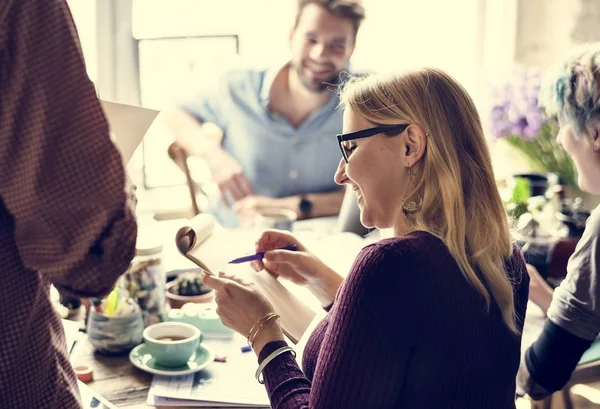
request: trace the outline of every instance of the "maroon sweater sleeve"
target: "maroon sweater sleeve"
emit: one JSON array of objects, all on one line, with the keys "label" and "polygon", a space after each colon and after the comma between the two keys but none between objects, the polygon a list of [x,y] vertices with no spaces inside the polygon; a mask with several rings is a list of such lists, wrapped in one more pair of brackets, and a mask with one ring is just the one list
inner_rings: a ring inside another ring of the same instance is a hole
[{"label": "maroon sweater sleeve", "polygon": [[[331,319],[321,349],[312,383],[307,379],[290,353],[282,354],[267,365],[263,373],[272,407],[277,409],[296,408],[363,408],[367,407],[392,408],[399,399],[409,358],[416,342],[419,320],[413,304],[424,299],[418,274],[398,274],[400,265],[405,272],[417,271],[416,261],[409,251],[390,250],[376,244],[365,248],[357,258],[349,275],[345,281],[331,312]],[[259,359],[263,359],[272,351],[285,344],[281,341],[268,344],[261,352]],[[390,325],[390,317],[394,317],[394,325]]]}]

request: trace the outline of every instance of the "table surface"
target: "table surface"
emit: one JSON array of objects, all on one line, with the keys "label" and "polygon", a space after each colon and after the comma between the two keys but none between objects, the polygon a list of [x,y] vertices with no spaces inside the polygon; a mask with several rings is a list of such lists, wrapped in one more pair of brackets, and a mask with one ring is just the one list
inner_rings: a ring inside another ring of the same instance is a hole
[{"label": "table surface", "polygon": [[[153,375],[138,369],[131,364],[127,354],[115,355],[108,355],[97,353],[85,335],[73,347],[70,357],[73,365],[88,365],[94,369],[94,380],[86,384],[111,403],[119,408],[137,409],[142,408],[155,408],[146,404],[147,395],[152,381]],[[186,221],[182,220],[160,221],[156,233],[165,239],[163,247],[163,263],[166,271],[195,267],[195,265],[180,255],[175,247],[174,239],[176,230]],[[294,229],[299,238],[305,237],[309,243],[312,237],[321,237],[331,234],[335,226],[335,218],[323,218],[308,221],[298,222]],[[345,257],[337,260],[338,268],[345,269],[349,266]],[[85,321],[83,310],[78,317],[72,318],[81,322]],[[329,260],[331,265],[336,263],[335,258]],[[175,408],[175,406],[161,406],[161,408]]]},{"label": "table surface", "polygon": [[[128,359],[128,354],[112,355],[99,354],[87,339],[86,336],[75,344],[71,356],[71,362],[75,365],[87,365],[94,368],[94,380],[86,384],[93,390],[118,408],[137,409],[156,408],[145,403],[152,380],[153,375],[140,370],[133,366]],[[159,406],[164,409],[187,408],[180,406]],[[219,408],[228,408],[227,406],[219,406]],[[240,408],[234,406],[230,408]]]},{"label": "table surface", "polygon": [[[155,408],[146,404],[147,395],[151,384],[153,375],[140,370],[133,366],[129,361],[128,354],[116,355],[105,355],[97,352],[84,335],[75,345],[71,353],[71,362],[75,365],[87,365],[94,368],[94,380],[88,384],[93,390],[104,397],[115,406],[131,409]],[[544,318],[543,313],[535,305],[529,303],[523,338],[523,350],[537,338],[542,327]],[[339,253],[322,248],[323,254],[316,254],[337,270],[347,269],[349,260],[331,258],[327,260],[326,254]],[[165,262],[170,268],[175,267],[183,260],[185,265],[186,260],[174,253],[165,249]],[[172,233],[178,224],[177,222],[163,224],[165,237],[173,237]],[[344,243],[336,236],[334,247],[344,247],[357,243]],[[161,408],[171,409],[177,407],[171,406]]]},{"label": "table surface", "polygon": [[111,356],[98,354],[87,338],[83,337],[75,346],[71,354],[71,362],[75,365],[88,365],[94,369],[94,380],[86,384],[117,407],[138,408],[149,408],[145,403],[152,379],[152,375],[139,370],[130,363],[127,354]]},{"label": "table surface", "polygon": [[[145,403],[152,380],[152,375],[135,368],[129,361],[127,354],[117,355],[106,355],[97,353],[85,336],[76,343],[71,354],[71,360],[74,365],[87,365],[94,368],[94,380],[87,385],[116,406],[130,409],[155,408]],[[528,315],[526,321],[526,328],[523,335],[523,350],[536,339],[542,327],[544,317],[540,310],[530,302]],[[169,406],[161,408],[172,409],[176,408]]]}]

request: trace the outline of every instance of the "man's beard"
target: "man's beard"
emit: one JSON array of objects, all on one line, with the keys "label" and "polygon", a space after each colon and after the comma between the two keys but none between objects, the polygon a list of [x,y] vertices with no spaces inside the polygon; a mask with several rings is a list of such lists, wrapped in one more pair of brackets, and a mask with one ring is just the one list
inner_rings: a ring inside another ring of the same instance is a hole
[{"label": "man's beard", "polygon": [[321,93],[326,91],[337,86],[340,82],[340,72],[335,72],[329,77],[323,80],[316,81],[312,79],[305,75],[305,70],[308,68],[305,68],[302,62],[300,63],[292,63],[292,69],[294,69],[298,76],[303,86],[308,90],[315,93]]}]

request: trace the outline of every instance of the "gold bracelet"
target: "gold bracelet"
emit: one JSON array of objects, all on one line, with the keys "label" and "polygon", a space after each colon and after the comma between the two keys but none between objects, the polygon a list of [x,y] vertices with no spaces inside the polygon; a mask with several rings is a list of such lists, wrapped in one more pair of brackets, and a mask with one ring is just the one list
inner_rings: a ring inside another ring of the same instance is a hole
[{"label": "gold bracelet", "polygon": [[250,330],[247,337],[248,343],[249,345],[250,343],[250,339],[252,336],[253,332],[255,332],[255,329],[267,319],[269,319],[269,317],[277,315],[274,313],[269,313],[264,316],[258,321],[256,322]]},{"label": "gold bracelet", "polygon": [[248,344],[250,345],[250,340],[255,329],[260,325],[266,320],[271,318],[272,317],[278,315],[274,313],[269,313],[264,316],[256,323],[253,326],[250,330],[247,337]]},{"label": "gold bracelet", "polygon": [[276,314],[268,316],[259,327],[251,338],[249,338],[249,343],[252,348],[253,346],[253,344],[255,339],[263,328],[271,319],[276,318],[274,319],[280,318],[280,316]]}]

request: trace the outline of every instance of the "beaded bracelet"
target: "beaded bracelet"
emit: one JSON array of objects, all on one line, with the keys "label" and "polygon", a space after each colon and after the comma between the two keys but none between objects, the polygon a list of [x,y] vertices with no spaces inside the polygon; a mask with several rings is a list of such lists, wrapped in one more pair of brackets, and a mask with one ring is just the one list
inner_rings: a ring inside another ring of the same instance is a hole
[{"label": "beaded bracelet", "polygon": [[251,339],[255,338],[252,336],[256,328],[262,324],[267,320],[272,318],[273,317],[278,315],[274,313],[270,313],[268,314],[267,314],[263,317],[256,323],[253,326],[250,330],[247,337],[248,344],[251,345]]},{"label": "beaded bracelet", "polygon": [[253,347],[253,344],[255,339],[266,324],[268,322],[272,319],[276,319],[281,317],[280,316],[276,314],[272,314],[267,317],[258,328],[254,333],[252,337],[251,338],[249,334],[248,341],[250,346]]},{"label": "beaded bracelet", "polygon": [[262,372],[266,366],[268,364],[274,359],[278,356],[286,352],[291,352],[295,359],[297,353],[289,346],[284,346],[274,351],[263,360],[257,369],[255,373],[255,377],[260,384],[264,384],[264,379],[261,379]]}]

